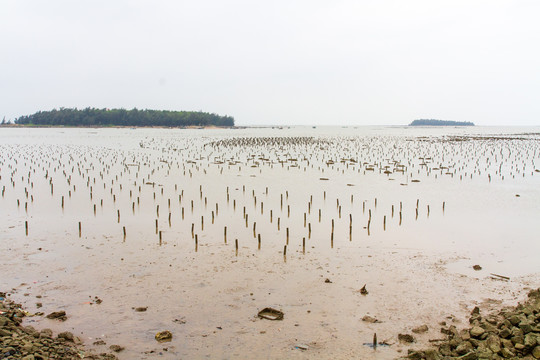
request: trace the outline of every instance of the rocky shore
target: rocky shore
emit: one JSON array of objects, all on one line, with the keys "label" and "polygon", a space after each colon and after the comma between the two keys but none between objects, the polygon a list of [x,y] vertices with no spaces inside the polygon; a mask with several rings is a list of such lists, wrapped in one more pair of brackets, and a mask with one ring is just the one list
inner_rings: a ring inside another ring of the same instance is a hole
[{"label": "rocky shore", "polygon": [[29,314],[21,308],[21,305],[7,299],[7,294],[0,292],[0,359],[48,360],[49,359],[63,359],[67,360],[76,359],[111,360],[118,358],[113,354],[93,354],[84,350],[81,340],[75,336],[70,332],[62,332],[54,336],[53,331],[49,329],[45,329],[38,331],[31,326],[22,326],[23,318]]},{"label": "rocky shore", "polygon": [[513,308],[501,310],[497,313],[482,315],[476,306],[469,317],[470,327],[459,331],[455,326],[442,323],[441,333],[446,337],[440,340],[437,347],[420,351],[409,350],[407,358],[417,360],[437,360],[458,359],[465,360],[540,359],[540,288],[529,292],[527,300]]}]

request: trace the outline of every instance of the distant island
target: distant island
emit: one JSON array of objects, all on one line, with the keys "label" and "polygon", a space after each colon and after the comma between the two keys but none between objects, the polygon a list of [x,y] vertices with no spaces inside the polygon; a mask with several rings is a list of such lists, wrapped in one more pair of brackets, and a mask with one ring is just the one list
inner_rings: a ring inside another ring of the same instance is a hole
[{"label": "distant island", "polygon": [[83,109],[71,108],[62,108],[49,111],[41,111],[34,114],[20,117],[14,120],[16,125],[59,126],[81,126],[94,127],[107,126],[168,127],[209,126],[213,126],[230,127],[234,126],[234,118],[229,116],[221,116],[216,114],[203,112],[181,111],[145,110],[107,109],[87,108]]},{"label": "distant island", "polygon": [[413,121],[408,125],[411,126],[475,126],[474,123],[470,122],[463,122],[446,120],[426,119],[418,119]]}]

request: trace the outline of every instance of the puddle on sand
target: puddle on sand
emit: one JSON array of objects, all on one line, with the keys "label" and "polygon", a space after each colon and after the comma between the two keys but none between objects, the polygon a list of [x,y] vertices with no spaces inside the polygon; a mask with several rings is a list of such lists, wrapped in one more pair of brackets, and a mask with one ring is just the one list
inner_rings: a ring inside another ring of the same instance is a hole
[{"label": "puddle on sand", "polygon": [[[525,286],[538,287],[540,269],[535,258],[540,246],[535,240],[540,229],[537,222],[540,174],[539,131],[496,129],[429,129],[377,128],[342,129],[316,128],[223,130],[97,129],[7,129],[0,132],[1,217],[2,287],[17,289],[13,297],[25,304],[30,312],[65,310],[69,320],[61,323],[33,316],[25,321],[37,327],[74,331],[92,349],[102,353],[113,343],[126,347],[119,358],[179,358],[183,357],[286,358],[395,358],[407,348],[397,343],[397,335],[425,323],[431,330],[417,337],[419,347],[439,336],[437,323],[444,319],[462,326],[474,304],[489,306],[489,298],[508,303],[522,298]],[[285,312],[283,321],[258,320],[257,313],[267,306]],[[362,345],[371,341],[374,334],[394,345],[374,350]],[[165,329],[173,334],[172,342],[158,344],[154,336]],[[489,277],[490,272],[510,277],[511,281],[498,281]],[[361,321],[365,314],[379,319],[376,324]],[[294,348],[299,343],[308,345],[307,351]],[[482,266],[482,271],[471,270],[474,263]],[[91,345],[101,339],[107,345]],[[359,293],[365,284],[368,295]]]}]

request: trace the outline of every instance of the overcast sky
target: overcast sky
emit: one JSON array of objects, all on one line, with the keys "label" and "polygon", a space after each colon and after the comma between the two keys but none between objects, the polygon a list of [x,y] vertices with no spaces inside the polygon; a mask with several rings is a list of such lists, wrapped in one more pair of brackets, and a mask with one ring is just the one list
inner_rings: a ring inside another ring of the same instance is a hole
[{"label": "overcast sky", "polygon": [[238,125],[288,124],[391,125],[405,124],[416,118],[432,118],[474,122],[478,125],[540,125],[540,1],[501,0],[455,0],[449,1],[421,0],[275,0],[269,1],[243,0],[167,0],[0,0],[0,117],[12,118],[58,107],[139,108],[177,110],[199,110],[234,116]]}]

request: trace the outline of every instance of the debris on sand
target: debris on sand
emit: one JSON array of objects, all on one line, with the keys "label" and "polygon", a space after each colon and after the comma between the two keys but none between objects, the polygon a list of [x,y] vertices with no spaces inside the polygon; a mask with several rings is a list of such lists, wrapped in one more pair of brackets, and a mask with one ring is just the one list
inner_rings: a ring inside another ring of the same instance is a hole
[{"label": "debris on sand", "polygon": [[275,320],[283,320],[284,317],[284,313],[278,310],[271,308],[264,308],[264,309],[260,311],[259,310],[258,317],[262,319]]},{"label": "debris on sand", "polygon": [[173,336],[171,332],[167,330],[161,332],[159,332],[155,335],[155,339],[159,342],[166,342],[171,341]]}]

